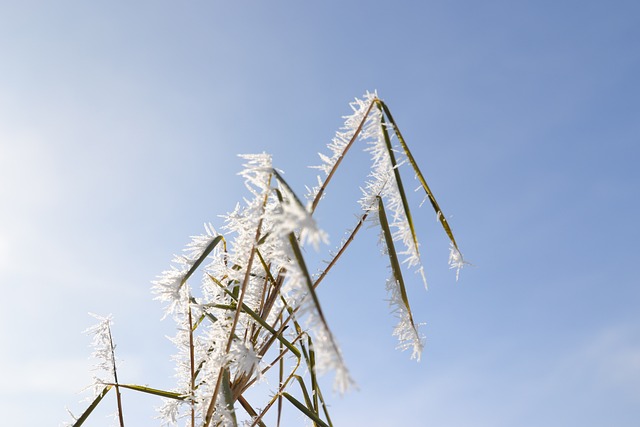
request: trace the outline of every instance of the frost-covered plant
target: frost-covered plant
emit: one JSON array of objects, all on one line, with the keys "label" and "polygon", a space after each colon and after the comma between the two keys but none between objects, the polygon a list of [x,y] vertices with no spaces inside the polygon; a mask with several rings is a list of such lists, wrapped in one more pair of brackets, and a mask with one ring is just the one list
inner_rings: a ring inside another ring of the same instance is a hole
[{"label": "frost-covered plant", "polygon": [[[305,204],[292,190],[267,154],[243,155],[245,163],[241,174],[251,196],[226,215],[220,233],[208,224],[203,235],[193,237],[181,255],[175,257],[172,266],[153,282],[154,297],[164,303],[165,315],[173,318],[177,326],[175,338],[177,383],[172,391],[118,382],[109,318],[105,319],[94,329],[96,354],[107,376],[95,377],[96,394],[91,405],[72,425],[80,426],[107,393],[115,387],[118,398],[118,421],[124,427],[119,389],[127,389],[160,396],[165,400],[158,414],[163,425],[207,426],[237,426],[241,416],[247,426],[265,426],[267,412],[275,412],[275,423],[279,426],[286,401],[316,426],[333,426],[317,376],[334,371],[334,390],[343,393],[354,384],[315,291],[367,221],[380,228],[380,249],[389,258],[390,276],[386,282],[391,308],[398,321],[393,333],[399,340],[398,349],[411,349],[411,358],[419,360],[423,347],[423,339],[410,307],[401,266],[419,272],[426,285],[415,228],[400,172],[402,165],[410,166],[450,240],[450,265],[459,271],[465,264],[450,228],[386,104],[373,93],[351,103],[352,112],[329,145],[330,154],[321,156],[319,184],[310,190]],[[372,159],[372,166],[360,200],[362,211],[358,222],[318,274],[310,275],[301,247],[307,244],[317,247],[328,238],[315,222],[313,215],[331,180],[355,141],[363,141]],[[247,394],[263,377],[273,375],[277,381],[277,389],[261,403]],[[201,282],[194,285],[191,278],[198,269],[203,272]]]}]

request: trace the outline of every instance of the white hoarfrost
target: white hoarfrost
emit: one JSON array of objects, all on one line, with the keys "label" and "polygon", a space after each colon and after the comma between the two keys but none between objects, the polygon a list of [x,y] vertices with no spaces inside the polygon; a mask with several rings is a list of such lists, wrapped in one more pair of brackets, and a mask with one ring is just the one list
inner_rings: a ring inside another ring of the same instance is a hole
[{"label": "white hoarfrost", "polygon": [[464,266],[468,264],[463,258],[459,250],[452,244],[450,244],[450,248],[449,263],[450,268],[456,270],[456,280],[458,280],[460,271]]},{"label": "white hoarfrost", "polygon": [[389,295],[389,303],[392,313],[398,318],[398,322],[394,328],[393,335],[397,337],[399,342],[397,349],[404,351],[410,349],[412,350],[411,358],[420,361],[424,345],[424,337],[419,331],[419,325],[414,323],[408,310],[403,301],[400,292],[399,285],[393,276],[387,279],[386,288]]},{"label": "white hoarfrost", "polygon": [[88,313],[93,317],[98,320],[97,324],[85,330],[85,333],[92,337],[91,346],[93,350],[91,355],[95,360],[93,382],[94,397],[98,396],[104,388],[106,384],[115,384],[116,374],[115,345],[114,347],[111,331],[112,319],[111,315],[104,317],[92,313]]},{"label": "white hoarfrost", "polygon": [[210,224],[205,224],[205,229],[206,233],[202,235],[192,236],[191,240],[183,250],[184,254],[174,256],[170,269],[163,272],[156,280],[152,282],[152,293],[156,295],[155,299],[167,304],[165,310],[165,317],[172,314],[177,310],[183,309],[180,305],[188,304],[188,296],[185,300],[184,294],[180,292],[186,276],[188,272],[200,258],[218,235]]},{"label": "white hoarfrost", "polygon": [[[153,282],[152,292],[165,306],[165,317],[171,316],[177,325],[176,335],[170,339],[178,350],[173,359],[176,365],[176,383],[173,390],[181,399],[166,398],[158,413],[162,425],[175,426],[184,418],[189,426],[193,417],[196,425],[225,426],[236,425],[234,409],[227,406],[222,396],[243,391],[261,379],[263,371],[277,365],[279,345],[287,346],[286,362],[303,363],[306,358],[293,359],[292,353],[299,353],[309,336],[315,357],[313,368],[318,373],[335,372],[334,389],[341,393],[354,386],[340,349],[326,322],[314,291],[314,284],[302,257],[300,246],[309,245],[316,249],[328,241],[326,233],[318,227],[313,217],[318,198],[350,146],[357,139],[365,143],[372,160],[371,172],[364,186],[360,205],[373,223],[380,225],[378,200],[383,201],[389,212],[390,239],[399,243],[402,264],[424,276],[419,251],[396,172],[406,159],[404,152],[390,145],[394,129],[384,121],[377,94],[367,92],[362,99],[356,99],[350,105],[352,111],[328,146],[329,155],[320,154],[321,164],[315,167],[325,174],[309,192],[308,207],[303,205],[285,181],[282,172],[273,169],[271,156],[265,153],[240,155],[244,162],[240,174],[250,195],[225,216],[220,235],[211,225],[205,225],[205,233],[192,237],[181,254],[174,256],[170,267]],[[392,313],[399,319],[393,333],[399,340],[398,349],[412,349],[412,358],[419,361],[424,341],[411,315],[401,283],[393,275],[386,283]],[[114,347],[110,332],[111,318],[95,317],[101,322],[88,330],[93,336],[94,355],[99,362],[95,385],[97,394],[108,384],[116,382]],[[458,271],[464,264],[460,252],[452,245],[449,264]],[[198,287],[192,274],[198,268],[204,273]],[[279,329],[284,332],[277,339],[287,341],[278,344],[272,332]],[[235,389],[229,390],[229,380]],[[382,244],[383,253],[388,248]]]},{"label": "white hoarfrost", "polygon": [[[315,167],[322,170],[327,177],[360,127],[360,133],[358,138],[367,144],[366,150],[370,153],[372,160],[371,172],[363,190],[363,195],[359,202],[363,210],[370,213],[369,220],[379,225],[377,214],[377,198],[380,197],[385,200],[385,206],[390,210],[390,224],[393,240],[403,244],[399,254],[404,257],[403,264],[419,273],[426,287],[426,281],[417,243],[412,231],[396,178],[395,168],[401,167],[405,160],[404,152],[392,147],[396,163],[394,167],[385,136],[385,127],[391,140],[393,133],[393,126],[389,123],[383,123],[383,112],[371,104],[376,102],[378,94],[367,92],[362,99],[357,99],[350,104],[354,114],[345,117],[345,124],[336,135],[329,147],[331,156],[321,155],[322,164]],[[407,321],[409,313],[400,299],[393,297],[400,294],[396,281],[392,280],[386,284],[390,294],[392,310],[400,318],[394,333],[398,338],[403,349],[410,345],[413,349],[412,358],[419,359],[423,346],[423,339],[412,323]],[[323,179],[318,177],[319,184],[311,191],[311,196],[315,197],[322,186]],[[370,113],[365,118],[366,111]]]},{"label": "white hoarfrost", "polygon": [[[234,339],[229,338],[233,325],[234,311],[227,308],[233,306],[242,291],[243,305],[257,314],[268,297],[264,291],[273,284],[267,276],[266,267],[272,276],[283,275],[284,279],[278,290],[280,297],[271,299],[272,308],[265,320],[274,326],[287,309],[293,309],[296,318],[306,317],[309,331],[313,337],[318,360],[316,368],[319,372],[336,371],[336,388],[343,392],[351,382],[339,350],[319,315],[310,295],[306,272],[294,253],[290,239],[292,234],[300,245],[309,244],[316,248],[327,241],[326,233],[318,228],[308,208],[304,207],[284,182],[280,172],[274,170],[269,154],[240,155],[245,162],[240,173],[251,196],[225,216],[222,230],[229,244],[224,251],[219,244],[208,256],[200,299],[193,298],[185,281],[187,273],[201,257],[218,235],[211,227],[206,227],[206,235],[193,237],[182,255],[174,257],[172,268],[163,273],[154,283],[153,291],[158,299],[167,304],[167,314],[171,314],[178,324],[178,333],[172,340],[178,349],[175,359],[178,380],[175,391],[188,397],[184,402],[168,399],[158,413],[166,425],[175,425],[177,420],[188,415],[187,404],[192,404],[198,417],[205,413],[213,395],[217,378],[222,369],[229,369],[234,378],[245,376],[260,379],[262,356],[249,338],[259,330],[264,331],[251,315],[240,315],[233,331]],[[191,345],[203,380],[191,385]],[[232,419],[224,405],[217,403],[214,420]],[[190,333],[195,318],[201,315],[207,318],[195,332]],[[286,339],[294,341],[298,335],[292,330]],[[271,334],[267,335],[255,345],[265,344]],[[229,342],[231,350],[225,351]],[[188,320],[191,309],[191,325]]]}]

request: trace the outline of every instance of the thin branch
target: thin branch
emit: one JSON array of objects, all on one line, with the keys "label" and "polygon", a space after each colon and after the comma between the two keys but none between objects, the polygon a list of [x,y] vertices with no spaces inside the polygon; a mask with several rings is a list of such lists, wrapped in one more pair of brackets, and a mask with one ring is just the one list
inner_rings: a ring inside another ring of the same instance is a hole
[{"label": "thin branch", "polygon": [[360,133],[365,122],[373,106],[376,102],[377,98],[374,98],[371,102],[364,115],[362,120],[354,133],[354,134],[333,166],[322,185],[315,197],[312,203],[311,210],[311,214],[313,214],[325,190],[338,167],[349,150],[357,138]]},{"label": "thin branch", "polygon": [[340,249],[320,275],[315,281],[313,285],[314,289],[318,287],[321,282],[343,254],[354,239],[356,235],[361,228],[369,214],[368,210],[361,217],[357,224],[343,244]]},{"label": "thin branch", "polygon": [[122,402],[119,384],[117,374],[115,354],[115,348],[113,342],[111,330],[110,326],[106,329],[108,330],[112,359],[114,379],[114,383],[116,392],[117,408],[118,416],[120,427],[124,427],[124,423],[122,406]]},{"label": "thin branch", "polygon": [[194,331],[191,306],[189,302],[188,309],[189,335],[189,350],[190,372],[191,377],[190,384],[190,398],[191,426],[195,427],[195,406],[194,395],[196,375],[195,367],[194,336]]}]

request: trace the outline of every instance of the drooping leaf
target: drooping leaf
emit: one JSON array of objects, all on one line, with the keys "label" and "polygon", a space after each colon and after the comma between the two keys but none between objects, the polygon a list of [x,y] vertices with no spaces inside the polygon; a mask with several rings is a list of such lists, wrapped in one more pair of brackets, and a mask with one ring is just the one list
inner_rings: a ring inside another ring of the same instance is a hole
[{"label": "drooping leaf", "polygon": [[392,272],[399,289],[402,301],[408,313],[412,328],[417,331],[413,318],[406,289],[399,262],[395,248],[392,235],[389,226],[382,198],[378,195],[378,212],[380,225],[383,231],[386,246],[390,261]]},{"label": "drooping leaf", "polygon": [[440,222],[450,240],[452,245],[459,251],[459,249],[454,237],[453,233],[444,215],[435,198],[410,150],[386,104],[382,100],[377,100],[383,109],[385,114],[393,126],[397,138],[418,179],[426,193],[429,200],[432,206],[435,211]]},{"label": "drooping leaf", "polygon": [[[407,221],[412,237],[416,252],[419,253],[419,249],[418,240],[413,221],[408,201],[401,178],[399,169],[389,135],[387,130],[387,126],[383,115],[381,118],[381,126],[389,157],[391,162],[397,188],[400,196]],[[382,108],[378,102],[378,108]]]},{"label": "drooping leaf", "polygon": [[[279,172],[275,169],[273,169],[273,173],[278,182],[285,187],[287,191],[293,198],[298,206],[304,211],[306,211],[306,209],[304,205],[293,190]],[[282,197],[283,196],[279,195],[279,199],[282,203]]]},{"label": "drooping leaf", "polygon": [[329,335],[335,350],[338,351],[337,345],[335,343],[327,322],[322,310],[321,306],[313,285],[313,282],[307,268],[299,245],[294,233],[289,233],[289,240],[297,263],[304,277],[306,286],[307,284],[307,289],[312,300],[315,308],[324,327]]}]

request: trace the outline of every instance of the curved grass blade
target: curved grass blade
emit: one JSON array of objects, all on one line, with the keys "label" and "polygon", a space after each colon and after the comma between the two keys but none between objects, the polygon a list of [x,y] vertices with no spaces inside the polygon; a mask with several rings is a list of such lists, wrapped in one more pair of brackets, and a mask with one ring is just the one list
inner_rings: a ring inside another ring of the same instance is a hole
[{"label": "curved grass blade", "polygon": [[112,387],[112,385],[107,385],[94,400],[80,417],[76,421],[73,425],[73,427],[80,427],[86,420],[96,407],[109,391]]},{"label": "curved grass blade", "polygon": [[181,287],[186,282],[202,263],[218,244],[219,242],[224,240],[224,237],[222,235],[218,235],[208,245],[200,256],[194,263],[185,275],[181,282]]},{"label": "curved grass blade", "polygon": [[327,424],[314,413],[307,408],[303,404],[288,393],[283,391],[282,395],[299,410],[303,413],[315,423],[321,427],[331,427]]},{"label": "curved grass blade", "polygon": [[333,335],[330,331],[329,327],[323,312],[318,298],[313,285],[313,282],[307,268],[299,245],[294,233],[289,233],[289,240],[293,250],[295,258],[303,274],[308,290],[318,314],[322,322],[323,326],[326,330],[331,340],[333,346],[338,355],[340,354],[337,346],[334,340]]},{"label": "curved grass blade", "polygon": [[341,352],[329,327],[321,307],[319,300],[315,291],[314,285],[305,263],[300,247],[294,233],[289,233],[289,240],[294,253],[294,257],[296,260],[304,277],[306,285],[316,310],[326,334],[329,338],[333,351],[341,366],[346,370],[346,365],[343,360]]},{"label": "curved grass blade", "polygon": [[[407,198],[404,189],[400,173],[391,142],[387,129],[387,125],[384,119],[384,114],[381,118],[381,126],[390,160],[391,162],[398,191],[400,195],[405,214],[413,240],[416,251],[416,253],[419,253],[419,247],[418,240]],[[379,109],[382,110],[380,104],[377,104]]]},{"label": "curved grass blade", "polygon": [[408,297],[401,270],[394,244],[392,235],[389,226],[382,198],[378,195],[378,205],[379,221],[383,232],[393,274],[400,291],[401,298],[407,310],[412,327],[417,333],[417,329],[415,325],[409,303]]},{"label": "curved grass blade", "polygon": [[454,237],[453,233],[444,215],[418,166],[397,125],[387,106],[382,100],[378,100],[379,105],[383,108],[385,114],[393,126],[395,133],[404,152],[413,168],[418,179],[426,193],[431,204],[436,213],[441,224],[449,238],[453,246],[459,251],[459,249]]},{"label": "curved grass blade", "polygon": [[292,376],[298,383],[300,387],[303,394],[304,400],[307,408],[317,414],[317,411],[313,408],[309,393],[303,380],[301,376],[297,375]]}]

